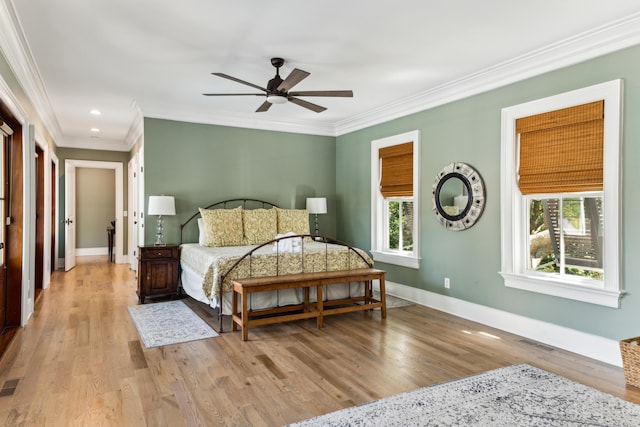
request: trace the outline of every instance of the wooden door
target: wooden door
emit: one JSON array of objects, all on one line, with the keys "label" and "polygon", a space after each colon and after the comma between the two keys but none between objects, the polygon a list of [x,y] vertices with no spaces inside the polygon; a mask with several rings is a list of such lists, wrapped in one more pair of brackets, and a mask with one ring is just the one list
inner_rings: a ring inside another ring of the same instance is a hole
[{"label": "wooden door", "polygon": [[5,327],[20,326],[22,318],[23,255],[24,203],[24,183],[23,174],[24,170],[23,155],[23,127],[1,103],[0,106],[0,114],[5,115],[6,120],[13,131],[12,135],[5,137],[5,155],[3,160],[5,173],[2,175],[5,181],[3,186],[5,199],[3,216],[0,220],[4,231],[4,264],[6,268],[6,278]]},{"label": "wooden door", "polygon": [[2,126],[0,129],[0,333],[6,325],[6,311],[7,301],[6,297],[7,289],[6,276],[7,272],[6,267],[6,253],[5,249],[6,245],[6,210],[7,206],[6,199],[6,152],[8,144],[8,134],[12,130],[1,121]]},{"label": "wooden door", "polygon": [[51,187],[50,189],[51,193],[51,219],[50,217],[51,224],[50,231],[51,229],[50,242],[50,260],[51,272],[57,269],[56,248],[56,239],[55,239],[57,227],[56,216],[57,211],[56,182],[56,164],[53,160],[51,163],[51,181],[50,179]]},{"label": "wooden door", "polygon": [[35,152],[36,156],[35,167],[35,189],[36,201],[35,212],[36,216],[35,237],[35,281],[34,288],[37,295],[43,289],[44,279],[44,251],[45,237],[44,233],[45,225],[45,203],[44,173],[45,167],[44,160],[44,152],[40,147],[36,146]]}]

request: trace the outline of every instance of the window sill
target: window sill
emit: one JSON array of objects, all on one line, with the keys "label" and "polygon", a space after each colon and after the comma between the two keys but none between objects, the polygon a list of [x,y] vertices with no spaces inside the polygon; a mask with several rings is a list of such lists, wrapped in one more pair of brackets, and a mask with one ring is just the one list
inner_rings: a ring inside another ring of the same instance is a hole
[{"label": "window sill", "polygon": [[420,259],[412,256],[386,252],[380,252],[372,250],[371,252],[373,257],[374,261],[397,265],[410,268],[419,269],[419,265]]},{"label": "window sill", "polygon": [[584,285],[580,285],[565,281],[548,278],[543,278],[526,275],[521,275],[501,272],[502,277],[504,278],[505,286],[559,297],[615,308],[620,308],[620,300],[625,292],[600,287]]}]

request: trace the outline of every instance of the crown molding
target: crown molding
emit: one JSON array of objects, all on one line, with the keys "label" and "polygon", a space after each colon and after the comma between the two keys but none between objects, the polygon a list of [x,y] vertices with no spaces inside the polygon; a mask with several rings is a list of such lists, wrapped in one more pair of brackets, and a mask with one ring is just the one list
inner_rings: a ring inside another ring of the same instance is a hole
[{"label": "crown molding", "polygon": [[477,72],[379,108],[369,111],[335,123],[335,135],[338,136],[379,124],[501,87],[610,53],[629,47],[640,44],[640,12],[627,17],[593,29]]},{"label": "crown molding", "polygon": [[27,41],[23,35],[22,27],[16,14],[11,1],[1,1],[0,6],[0,48],[21,87],[32,104],[47,130],[56,142],[63,139],[63,134],[54,112],[43,82]]},{"label": "crown molding", "polygon": [[132,101],[131,106],[134,111],[134,118],[128,131],[125,137],[125,141],[129,151],[131,150],[138,140],[142,138],[144,126],[143,128],[143,117],[142,112],[136,100]]},{"label": "crown molding", "polygon": [[66,148],[84,149],[95,150],[116,151],[127,152],[131,150],[132,146],[127,141],[113,139],[99,138],[68,137],[64,139],[63,143],[55,144],[59,147]]},{"label": "crown molding", "polygon": [[295,121],[279,120],[272,117],[268,119],[257,119],[254,115],[244,114],[195,113],[191,112],[185,113],[172,110],[171,114],[167,114],[162,111],[156,111],[144,110],[144,117],[177,121],[235,127],[282,132],[306,134],[336,137],[334,124],[300,121]]}]

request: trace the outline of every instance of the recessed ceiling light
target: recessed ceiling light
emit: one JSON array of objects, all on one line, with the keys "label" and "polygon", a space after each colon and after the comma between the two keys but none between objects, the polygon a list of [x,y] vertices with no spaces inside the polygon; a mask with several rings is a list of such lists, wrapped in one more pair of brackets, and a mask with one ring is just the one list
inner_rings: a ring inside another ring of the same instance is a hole
[{"label": "recessed ceiling light", "polygon": [[98,116],[101,115],[101,111],[97,109],[92,109],[91,111],[90,109],[90,114]]},{"label": "recessed ceiling light", "polygon": [[94,128],[96,127],[90,129],[92,133],[93,132],[96,133],[100,132],[100,129],[98,128]]}]

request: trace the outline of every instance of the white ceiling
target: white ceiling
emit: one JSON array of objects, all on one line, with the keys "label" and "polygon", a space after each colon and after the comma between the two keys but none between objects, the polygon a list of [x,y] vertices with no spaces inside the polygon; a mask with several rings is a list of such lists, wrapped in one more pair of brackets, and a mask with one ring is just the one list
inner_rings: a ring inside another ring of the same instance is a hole
[{"label": "white ceiling", "polygon": [[[141,116],[328,135],[337,135],[618,49],[640,43],[640,3],[636,0],[536,0],[460,0],[454,1],[408,0],[383,1],[359,0],[327,0],[311,2],[291,0],[263,1],[184,0],[180,2],[151,0],[2,0],[3,23],[11,22],[14,35],[0,38],[2,50],[39,112],[59,146],[128,150],[141,130]],[[211,75],[212,71],[225,73],[264,87],[275,72],[269,61],[274,56],[284,57],[283,78],[295,67],[312,73],[295,90],[353,90],[355,98],[305,98],[329,109],[319,114],[292,104],[275,105],[266,113],[254,113],[264,99],[257,97],[204,97],[203,92],[255,93],[255,89]],[[98,117],[88,114],[94,107],[103,113]],[[101,130],[92,135],[92,126]]]}]

